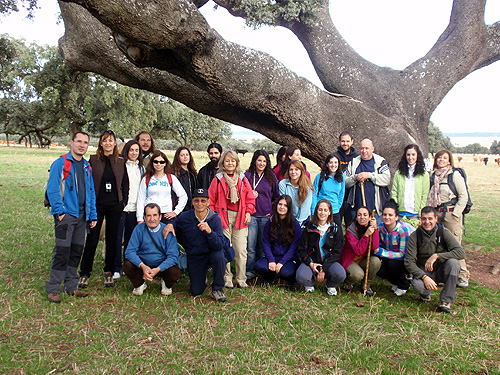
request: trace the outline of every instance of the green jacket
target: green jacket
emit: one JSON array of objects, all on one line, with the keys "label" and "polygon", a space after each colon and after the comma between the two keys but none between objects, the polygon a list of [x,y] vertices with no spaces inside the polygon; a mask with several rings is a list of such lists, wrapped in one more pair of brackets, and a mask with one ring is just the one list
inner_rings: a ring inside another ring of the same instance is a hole
[{"label": "green jacket", "polygon": [[465,252],[451,232],[447,229],[443,227],[443,235],[442,244],[436,251],[437,235],[437,227],[430,236],[425,230],[422,230],[422,242],[420,248],[417,248],[417,231],[414,231],[410,236],[406,251],[406,255],[404,261],[405,269],[416,278],[421,278],[426,273],[420,268],[424,268],[428,258],[437,252],[439,255],[438,261],[443,263],[449,259],[456,259],[458,260],[465,259]]},{"label": "green jacket", "polygon": [[[426,206],[428,196],[430,188],[430,180],[429,175],[427,171],[425,171],[424,174],[415,176],[415,210],[419,215],[422,208]],[[400,211],[407,211],[404,205],[405,198],[405,194],[406,176],[402,175],[399,171],[396,171],[393,181],[391,192],[391,197],[395,200],[398,205]]]}]

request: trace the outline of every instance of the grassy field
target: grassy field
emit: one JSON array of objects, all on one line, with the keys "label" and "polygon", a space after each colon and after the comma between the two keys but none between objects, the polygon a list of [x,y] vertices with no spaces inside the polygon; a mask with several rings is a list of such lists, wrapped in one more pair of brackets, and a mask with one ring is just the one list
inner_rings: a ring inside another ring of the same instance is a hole
[{"label": "grassy field", "polygon": [[[437,313],[438,294],[433,293],[433,304],[421,305],[413,289],[399,299],[389,293],[389,284],[380,280],[372,286],[378,293],[372,298],[363,298],[357,293],[346,294],[341,291],[337,297],[328,297],[323,287],[309,295],[299,292],[291,292],[279,286],[227,290],[228,303],[216,304],[206,294],[197,298],[189,297],[187,278],[174,286],[174,295],[161,298],[159,282],[154,284],[140,297],[132,296],[129,281],[121,278],[112,289],[102,287],[102,275],[98,271],[91,279],[88,298],[80,299],[64,296],[61,305],[47,303],[44,287],[48,275],[54,238],[52,218],[43,206],[43,186],[48,176],[47,170],[51,162],[65,150],[32,150],[0,146],[0,374],[254,374],[500,374],[500,296],[498,290],[479,287],[474,281],[467,290],[459,290],[451,316]],[[500,168],[469,163],[463,165],[467,171],[474,206],[467,218],[467,246],[485,246],[485,251],[498,251],[500,243],[498,218],[500,214]],[[204,153],[195,155],[198,169],[207,162]],[[104,262],[98,254],[94,269],[101,270]],[[308,168],[314,177],[319,169],[308,161]],[[247,168],[251,156],[247,154],[242,161],[242,167]]]}]

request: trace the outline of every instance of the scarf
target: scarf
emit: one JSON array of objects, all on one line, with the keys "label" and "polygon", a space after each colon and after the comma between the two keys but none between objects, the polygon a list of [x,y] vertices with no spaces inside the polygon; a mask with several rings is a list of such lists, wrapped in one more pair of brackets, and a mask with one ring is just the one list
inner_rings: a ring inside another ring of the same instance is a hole
[{"label": "scarf", "polygon": [[331,225],[330,223],[326,223],[323,225],[319,225],[319,223],[316,227],[319,233],[322,238],[326,232]]},{"label": "scarf", "polygon": [[430,190],[427,201],[427,206],[437,207],[441,205],[441,199],[439,191],[440,189],[440,184],[442,180],[448,173],[452,169],[451,165],[447,165],[446,167],[437,169],[434,172],[434,182]]},{"label": "scarf", "polygon": [[232,177],[228,175],[224,170],[223,172],[223,176],[225,181],[229,188],[229,197],[227,197],[230,201],[232,203],[237,203],[239,200],[238,192],[237,190],[237,186],[239,178],[237,173],[233,174],[233,176]]}]

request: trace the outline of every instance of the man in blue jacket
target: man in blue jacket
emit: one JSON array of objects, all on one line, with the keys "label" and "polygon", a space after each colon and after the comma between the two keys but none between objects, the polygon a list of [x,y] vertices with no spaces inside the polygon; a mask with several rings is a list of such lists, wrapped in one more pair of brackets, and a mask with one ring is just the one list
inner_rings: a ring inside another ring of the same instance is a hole
[{"label": "man in blue jacket", "polygon": [[89,140],[89,134],[82,132],[76,132],[70,142],[70,152],[54,161],[51,165],[49,179],[47,185],[47,196],[55,224],[55,246],[53,252],[49,281],[45,284],[48,300],[53,303],[60,303],[60,287],[63,282],[63,291],[70,295],[77,297],[87,297],[87,293],[77,289],[78,281],[77,270],[83,250],[86,230],[86,223],[89,222],[90,227],[94,227],[97,222],[96,201],[93,180],[89,163],[83,157],[88,150]]},{"label": "man in blue jacket", "polygon": [[202,295],[206,287],[206,280],[208,268],[211,267],[213,271],[212,296],[217,302],[222,302],[227,301],[223,291],[225,269],[228,261],[231,261],[234,255],[224,249],[229,248],[227,243],[229,240],[224,236],[221,221],[217,214],[209,208],[208,190],[201,188],[194,191],[192,203],[194,208],[181,214],[175,221],[175,231],[179,242],[184,246],[187,256],[188,271],[191,283],[190,291],[193,296]]},{"label": "man in blue jacket", "polygon": [[126,259],[123,265],[123,271],[130,280],[134,288],[132,293],[135,295],[142,295],[147,286],[145,281],[152,281],[156,276],[161,277],[161,294],[168,297],[172,292],[172,286],[180,277],[181,273],[178,264],[178,259],[179,253],[175,236],[171,233],[164,240],[162,232],[166,224],[161,223],[161,214],[160,207],[155,203],[148,203],[144,209],[144,221],[135,227],[130,238],[125,254]]}]

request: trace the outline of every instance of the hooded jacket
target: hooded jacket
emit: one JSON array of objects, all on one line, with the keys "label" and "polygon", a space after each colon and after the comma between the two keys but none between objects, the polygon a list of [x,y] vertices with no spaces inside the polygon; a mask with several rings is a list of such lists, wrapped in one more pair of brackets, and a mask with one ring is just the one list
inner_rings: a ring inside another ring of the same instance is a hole
[{"label": "hooded jacket", "polygon": [[332,223],[325,233],[326,238],[322,249],[326,252],[326,256],[323,258],[320,248],[320,242],[321,236],[316,226],[309,220],[302,232],[298,247],[298,254],[301,262],[309,266],[311,262],[322,264],[326,268],[339,260],[343,246],[343,238],[342,233],[336,224]]}]

